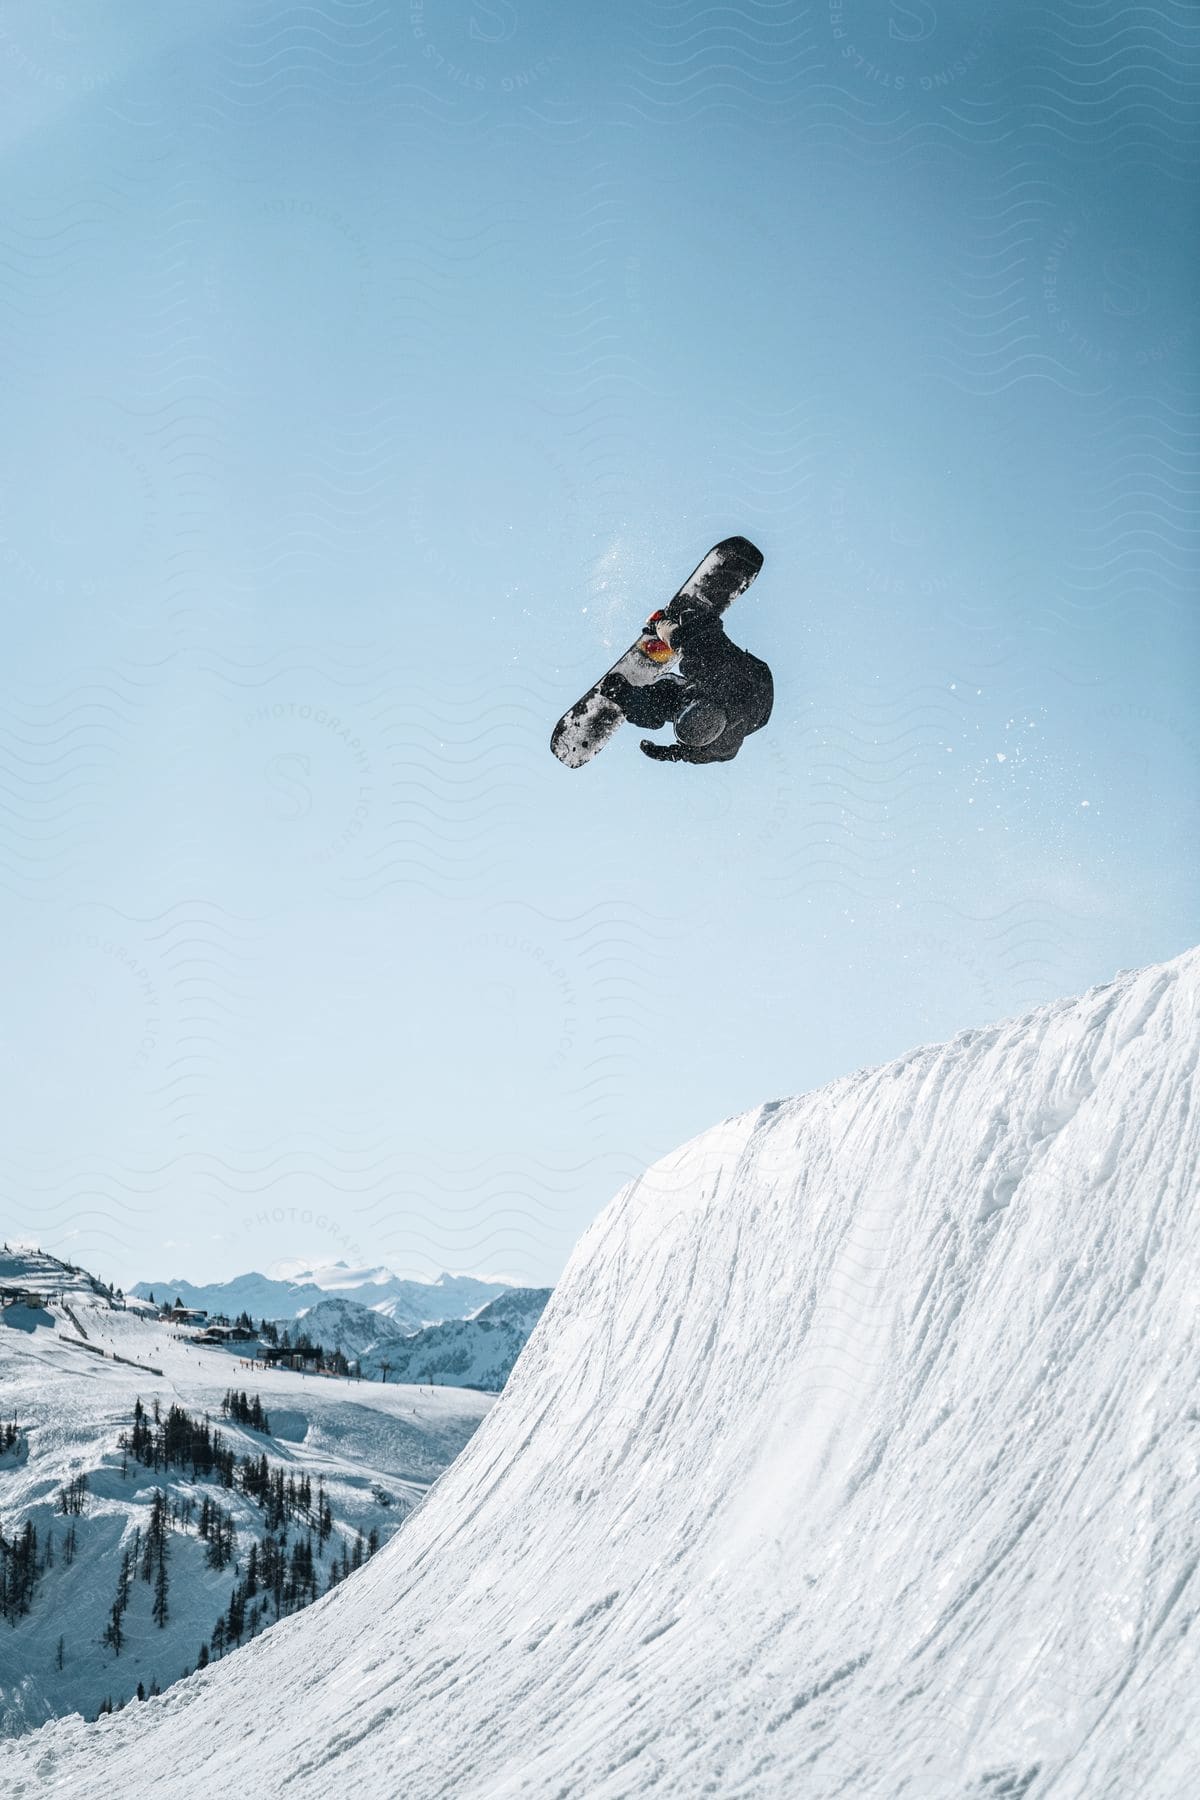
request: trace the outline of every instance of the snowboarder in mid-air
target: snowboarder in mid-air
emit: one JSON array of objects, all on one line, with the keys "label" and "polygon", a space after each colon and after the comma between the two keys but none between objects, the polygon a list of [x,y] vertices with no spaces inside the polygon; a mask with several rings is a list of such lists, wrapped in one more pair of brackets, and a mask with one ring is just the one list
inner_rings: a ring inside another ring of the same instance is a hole
[{"label": "snowboarder in mid-air", "polygon": [[746,538],[732,537],[713,547],[663,611],[654,612],[631,647],[614,665],[556,724],[550,745],[557,759],[575,769],[591,760],[626,720],[651,731],[673,723],[677,742],[668,745],[642,739],[641,750],[654,760],[705,763],[731,761],[748,735],[767,724],[773,705],[772,673],[764,662],[728,640],[721,617],[735,598],[746,591],[762,566],[763,556]]},{"label": "snowboarder in mid-air", "polygon": [[680,657],[678,674],[665,674],[649,686],[636,687],[615,670],[604,678],[601,690],[618,705],[627,722],[652,730],[673,722],[677,743],[664,745],[644,738],[639,746],[645,755],[658,761],[701,763],[728,761],[737,755],[746,736],[762,728],[769,720],[773,702],[773,681],[768,665],[727,638],[720,615],[702,601],[677,599],[663,612],[654,614],[648,622],[661,642]]}]

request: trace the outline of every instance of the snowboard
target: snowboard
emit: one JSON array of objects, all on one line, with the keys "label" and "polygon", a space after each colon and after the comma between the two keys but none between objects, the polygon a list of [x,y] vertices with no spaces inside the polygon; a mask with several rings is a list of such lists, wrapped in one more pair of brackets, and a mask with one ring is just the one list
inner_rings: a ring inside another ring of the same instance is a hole
[{"label": "snowboard", "polygon": [[[559,720],[550,738],[553,753],[566,767],[579,768],[592,759],[613,737],[626,717],[616,702],[602,691],[606,678],[615,672],[637,688],[659,680],[678,660],[678,654],[656,634],[656,622],[664,616],[662,610],[651,617],[627,651],[612,666]],[[763,565],[762,553],[744,537],[733,536],[711,548],[672,600],[700,600],[720,616],[749,586]]]}]

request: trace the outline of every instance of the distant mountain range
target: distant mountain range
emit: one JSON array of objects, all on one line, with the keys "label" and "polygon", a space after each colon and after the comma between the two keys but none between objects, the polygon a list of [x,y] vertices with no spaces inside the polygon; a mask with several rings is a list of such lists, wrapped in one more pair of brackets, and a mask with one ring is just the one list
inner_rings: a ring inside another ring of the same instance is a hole
[{"label": "distant mountain range", "polygon": [[520,1290],[505,1282],[444,1273],[431,1282],[402,1278],[381,1267],[353,1267],[341,1261],[327,1265],[284,1262],[271,1275],[252,1271],[222,1283],[198,1285],[178,1277],[137,1283],[129,1291],[133,1296],[167,1303],[179,1297],[185,1305],[236,1317],[245,1310],[257,1324],[263,1318],[279,1322],[296,1319],[334,1295],[340,1300],[352,1301],[391,1321],[401,1334],[410,1334],[445,1321],[464,1318],[488,1303]]},{"label": "distant mountain range", "polygon": [[326,1350],[338,1347],[349,1360],[358,1362],[364,1375],[394,1382],[469,1387],[496,1393],[501,1389],[549,1299],[551,1290],[512,1288],[467,1318],[451,1318],[409,1334],[380,1310],[368,1308],[342,1294],[328,1295],[296,1319],[275,1321],[295,1339],[302,1332]]}]

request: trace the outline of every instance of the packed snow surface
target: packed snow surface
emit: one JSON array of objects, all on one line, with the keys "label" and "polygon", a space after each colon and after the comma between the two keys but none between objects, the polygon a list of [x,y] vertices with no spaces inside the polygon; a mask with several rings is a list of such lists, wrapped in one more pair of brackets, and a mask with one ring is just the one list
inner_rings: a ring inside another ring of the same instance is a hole
[{"label": "packed snow surface", "polygon": [[1200,1396],[1197,1389],[1200,952],[1019,1019],[970,1033],[795,1100],[773,1102],[704,1134],[625,1189],[584,1237],[502,1396],[467,1448],[391,1546],[327,1599],[166,1695],[92,1727],[61,1720],[13,1747],[5,1782],[10,1796],[168,1791],[179,1800],[231,1788],[261,1796],[503,1800],[511,1796],[951,1800],[1181,1800],[1196,1793],[1200,1721]]}]

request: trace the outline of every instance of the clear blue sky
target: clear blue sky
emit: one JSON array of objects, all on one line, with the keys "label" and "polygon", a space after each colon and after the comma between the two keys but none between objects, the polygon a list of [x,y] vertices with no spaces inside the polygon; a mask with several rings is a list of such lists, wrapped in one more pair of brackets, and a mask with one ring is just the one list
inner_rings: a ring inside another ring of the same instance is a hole
[{"label": "clear blue sky", "polygon": [[[7,951],[0,1187],[4,1226],[116,1278],[218,1278],[296,1254],[553,1280],[577,1235],[625,1176],[718,1117],[1181,950],[1197,938],[1200,771],[1194,199],[1200,24],[1188,8],[1082,7],[619,0],[604,8],[478,0],[162,7],[24,1],[1,18],[0,557],[7,621],[0,805],[0,922]],[[577,774],[551,760],[549,728],[715,540],[736,530],[762,546],[766,568],[728,625],[776,670],[776,717],[728,768],[651,766],[630,734]]]}]

